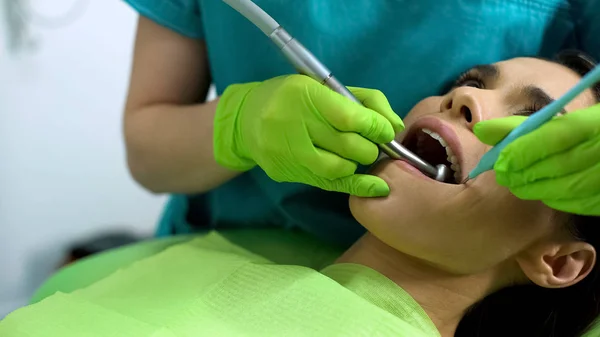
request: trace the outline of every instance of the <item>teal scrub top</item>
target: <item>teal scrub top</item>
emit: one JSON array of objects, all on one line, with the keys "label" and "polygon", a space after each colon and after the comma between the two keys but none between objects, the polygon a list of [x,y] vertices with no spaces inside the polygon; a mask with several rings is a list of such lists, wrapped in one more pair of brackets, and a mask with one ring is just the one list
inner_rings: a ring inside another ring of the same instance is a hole
[{"label": "teal scrub top", "polygon": [[[375,88],[385,93],[395,111],[403,118],[413,105],[423,98],[441,93],[449,83],[463,71],[477,64],[491,63],[519,56],[538,56],[551,57],[564,48],[578,48],[598,58],[600,54],[600,20],[593,18],[600,11],[600,0],[300,0],[254,0],[259,5],[319,58],[345,85]],[[325,191],[299,184],[274,182],[260,168],[256,168],[205,194],[190,196],[173,196],[160,223],[158,235],[188,233],[198,229],[220,228],[276,227],[299,228],[331,242],[349,245],[362,234],[363,230],[350,214],[346,195]],[[207,45],[212,78],[219,95],[229,84],[264,80],[275,76],[296,73],[261,31],[220,0],[124,0],[142,15],[185,36],[204,40]]]}]

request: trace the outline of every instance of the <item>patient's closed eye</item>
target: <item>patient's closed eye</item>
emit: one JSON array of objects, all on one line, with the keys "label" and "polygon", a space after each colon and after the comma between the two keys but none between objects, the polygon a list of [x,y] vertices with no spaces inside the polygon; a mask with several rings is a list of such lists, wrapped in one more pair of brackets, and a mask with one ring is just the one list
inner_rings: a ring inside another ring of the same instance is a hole
[{"label": "patient's closed eye", "polygon": [[494,65],[478,65],[465,72],[459,76],[458,80],[454,83],[454,88],[458,87],[462,87],[466,86],[481,89],[485,89],[488,87],[493,87],[495,83],[496,83],[500,76],[500,71],[498,67]]},{"label": "patient's closed eye", "polygon": [[485,87],[483,79],[479,76],[478,75],[471,72],[467,72],[460,76],[458,80],[455,83],[454,87],[472,87],[480,89],[484,89]]},{"label": "patient's closed eye", "polygon": [[[523,108],[519,111],[512,114],[523,116],[529,116],[534,113],[542,109],[548,105],[554,102],[553,98],[541,88],[534,86],[526,86],[519,91],[519,96],[523,97],[527,100],[528,104]],[[563,108],[559,115],[567,112]]]},{"label": "patient's closed eye", "polygon": [[521,110],[514,113],[513,114],[513,115],[522,116],[529,116],[535,113],[543,108],[545,106],[539,106],[535,104],[531,104],[533,105],[527,106]]}]

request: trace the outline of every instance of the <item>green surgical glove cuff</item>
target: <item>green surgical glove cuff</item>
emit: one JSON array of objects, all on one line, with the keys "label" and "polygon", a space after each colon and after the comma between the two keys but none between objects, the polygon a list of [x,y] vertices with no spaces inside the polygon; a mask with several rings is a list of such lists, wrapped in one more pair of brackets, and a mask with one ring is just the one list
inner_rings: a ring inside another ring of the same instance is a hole
[{"label": "green surgical glove cuff", "polygon": [[243,140],[239,138],[240,133],[236,130],[238,123],[239,111],[246,97],[251,90],[259,84],[257,81],[250,83],[229,85],[221,96],[216,111],[214,121],[213,149],[216,162],[220,165],[229,169],[242,172],[247,171],[256,166],[256,163],[251,159],[244,157],[245,149],[244,151]]}]

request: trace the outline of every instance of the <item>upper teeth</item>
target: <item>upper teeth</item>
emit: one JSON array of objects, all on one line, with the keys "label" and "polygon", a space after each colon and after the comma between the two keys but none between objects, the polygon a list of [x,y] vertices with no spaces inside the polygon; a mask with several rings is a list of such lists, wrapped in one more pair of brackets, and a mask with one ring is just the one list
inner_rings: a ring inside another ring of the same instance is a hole
[{"label": "upper teeth", "polygon": [[438,141],[445,149],[447,154],[447,159],[451,164],[451,168],[455,173],[454,177],[456,178],[456,181],[460,181],[462,179],[461,174],[461,169],[459,164],[458,159],[446,141],[438,134],[428,129],[424,128],[423,127],[422,131]]}]

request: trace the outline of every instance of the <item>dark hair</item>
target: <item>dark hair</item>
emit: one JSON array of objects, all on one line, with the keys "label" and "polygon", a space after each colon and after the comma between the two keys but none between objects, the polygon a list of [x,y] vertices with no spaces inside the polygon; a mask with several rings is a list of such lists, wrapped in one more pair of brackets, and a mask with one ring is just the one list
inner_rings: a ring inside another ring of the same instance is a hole
[{"label": "dark hair", "polygon": [[[533,284],[507,287],[488,296],[468,310],[460,322],[454,337],[492,337],[496,336],[509,337],[579,337],[589,330],[600,315],[600,259],[597,260],[590,274],[580,282],[570,287],[559,289],[548,289]],[[600,217],[569,215],[568,228],[576,239],[589,243],[600,253]],[[596,63],[587,55],[578,51],[563,51],[553,61],[569,68],[583,76],[593,69]],[[592,88],[598,102],[600,102],[600,82]]]}]

